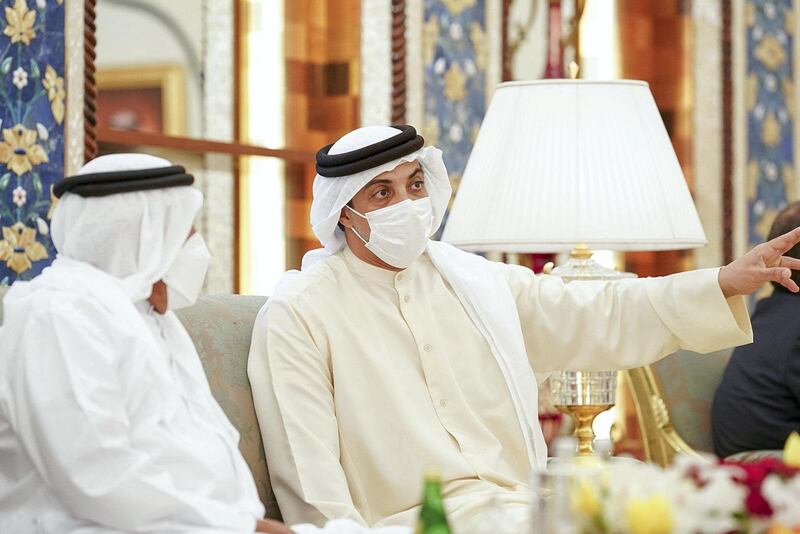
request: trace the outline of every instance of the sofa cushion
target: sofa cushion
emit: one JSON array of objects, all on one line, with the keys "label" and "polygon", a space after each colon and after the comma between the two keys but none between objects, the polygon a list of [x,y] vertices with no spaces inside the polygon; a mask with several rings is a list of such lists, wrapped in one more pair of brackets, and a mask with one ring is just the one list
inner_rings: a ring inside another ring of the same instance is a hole
[{"label": "sofa cushion", "polygon": [[725,350],[705,355],[701,355],[693,352],[681,350],[663,359],[652,366],[655,373],[660,380],[673,425],[681,437],[696,450],[713,453],[713,437],[711,431],[711,404],[716,389],[721,381],[723,373],[731,354],[731,350]]},{"label": "sofa cushion", "polygon": [[205,295],[200,297],[195,305],[176,312],[194,342],[206,372],[212,393],[240,435],[240,449],[251,469],[262,501],[267,509],[267,517],[281,518],[270,482],[260,431],[253,404],[247,372],[247,362],[253,326],[256,316],[266,299],[262,297],[231,295]]}]

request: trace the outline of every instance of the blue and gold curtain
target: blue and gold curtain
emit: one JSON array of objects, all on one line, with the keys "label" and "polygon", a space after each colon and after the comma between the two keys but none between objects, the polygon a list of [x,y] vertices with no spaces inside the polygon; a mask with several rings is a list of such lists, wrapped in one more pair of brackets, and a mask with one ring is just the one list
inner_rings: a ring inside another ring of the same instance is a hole
[{"label": "blue and gold curtain", "polygon": [[423,55],[425,77],[423,134],[427,143],[435,145],[442,149],[445,163],[455,190],[464,170],[487,107],[486,79],[489,56],[486,28],[486,0],[424,0]]},{"label": "blue and gold curtain", "polygon": [[65,101],[64,69],[65,65],[64,40],[65,5],[63,0],[4,0],[0,5],[0,162],[0,285],[7,285],[17,280],[27,280],[39,274],[56,255],[48,234],[53,205],[52,185],[63,176],[65,150],[64,135]]},{"label": "blue and gold curtain", "polygon": [[794,43],[796,23],[794,15],[794,0],[747,0],[745,7],[746,45],[746,85],[744,92],[746,101],[747,145],[746,197],[748,222],[747,226],[749,245],[761,243],[766,237],[776,214],[788,203],[797,199],[797,179],[794,159],[794,120],[793,111],[796,107],[794,87]]}]

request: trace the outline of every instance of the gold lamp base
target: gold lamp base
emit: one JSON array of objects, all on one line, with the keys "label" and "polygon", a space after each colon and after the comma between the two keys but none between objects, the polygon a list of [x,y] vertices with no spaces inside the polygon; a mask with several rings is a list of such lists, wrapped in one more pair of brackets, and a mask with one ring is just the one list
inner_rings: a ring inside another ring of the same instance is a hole
[{"label": "gold lamp base", "polygon": [[590,456],[594,453],[592,446],[595,436],[592,426],[593,422],[597,415],[613,407],[613,404],[588,404],[586,405],[557,405],[556,408],[560,411],[570,416],[573,420],[575,424],[575,428],[574,435],[578,441],[577,456]]},{"label": "gold lamp base", "polygon": [[[613,407],[615,398],[616,380],[610,381],[606,375],[612,371],[563,371],[554,373],[551,377],[551,397],[556,408],[561,412],[569,415],[575,423],[574,435],[578,441],[577,456],[588,456],[593,454],[592,444],[595,437],[592,425],[597,415]],[[563,265],[555,268],[550,264],[545,267],[545,273],[559,276],[565,282],[580,280],[604,280],[611,281],[635,277],[635,274],[616,271],[602,266],[594,260],[592,251],[585,244],[578,244],[572,251],[567,262]]]}]

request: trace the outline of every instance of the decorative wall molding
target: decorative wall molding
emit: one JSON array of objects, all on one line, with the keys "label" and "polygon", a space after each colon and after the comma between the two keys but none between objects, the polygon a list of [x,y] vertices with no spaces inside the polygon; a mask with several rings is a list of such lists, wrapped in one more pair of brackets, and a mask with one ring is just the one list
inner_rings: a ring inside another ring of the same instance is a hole
[{"label": "decorative wall molding", "polygon": [[96,0],[84,0],[84,20],[83,24],[84,40],[84,83],[83,90],[84,112],[84,160],[89,161],[98,155],[98,148],[96,138],[96,128],[97,90],[95,77],[96,73],[95,63],[96,55]]},{"label": "decorative wall molding", "polygon": [[488,40],[488,60],[486,68],[486,90],[487,108],[497,84],[503,80],[503,45],[505,33],[503,23],[503,0],[486,0],[486,32]]},{"label": "decorative wall molding", "polygon": [[407,51],[405,60],[406,76],[406,121],[421,130],[424,119],[424,98],[423,53],[423,34],[424,0],[406,0],[406,37]]},{"label": "decorative wall molding", "polygon": [[362,126],[389,124],[392,119],[392,54],[391,50],[392,38],[392,0],[362,0],[361,5],[361,28],[360,41],[361,45],[360,106],[360,122]]},{"label": "decorative wall molding", "polygon": [[722,88],[722,13],[721,0],[707,0],[693,4],[693,76],[694,84],[692,113],[693,130],[692,147],[695,202],[709,245],[695,251],[695,266],[699,268],[723,265],[723,151]]},{"label": "decorative wall molding", "polygon": [[731,3],[723,1],[721,5],[722,33],[722,88],[723,158],[722,193],[723,262],[727,263],[733,260],[735,235],[734,220],[734,208],[736,196],[734,185],[735,162],[733,153],[734,147],[734,141],[738,134],[734,125],[734,121],[741,118],[736,116],[733,86],[736,76],[734,72],[734,46],[733,37],[734,15]]},{"label": "decorative wall molding", "polygon": [[502,81],[507,81],[512,80],[513,76],[512,61],[512,55],[509,46],[509,35],[508,33],[510,17],[511,0],[502,0],[501,11],[502,37],[501,49]]},{"label": "decorative wall molding", "polygon": [[[204,14],[206,32],[203,71],[212,74],[204,77],[203,100],[203,121],[204,137],[232,141],[234,128],[233,120],[234,114],[234,23],[233,2],[238,0],[206,0]],[[202,232],[214,259],[210,266],[203,291],[211,293],[231,293],[234,289],[234,205],[233,160],[230,156],[217,154],[205,154],[203,171],[197,173],[197,186],[204,192],[205,202],[196,225]]]},{"label": "decorative wall molding", "polygon": [[391,30],[391,52],[392,92],[391,103],[392,113],[391,120],[392,124],[405,124],[406,109],[406,0],[391,0],[392,17]]},{"label": "decorative wall molding", "polygon": [[744,89],[745,85],[747,64],[746,53],[746,31],[744,21],[744,2],[731,2],[731,98],[732,102],[731,107],[733,123],[732,128],[732,162],[731,183],[733,201],[732,206],[732,257],[738,257],[747,250],[747,231],[748,219],[746,207],[746,194],[745,189],[747,154],[747,121]]},{"label": "decorative wall molding", "polygon": [[85,45],[84,2],[66,2],[65,7],[65,82],[66,86],[65,153],[65,175],[75,174],[83,164],[85,160],[85,136],[84,127],[85,121],[84,94],[85,74],[84,55]]}]

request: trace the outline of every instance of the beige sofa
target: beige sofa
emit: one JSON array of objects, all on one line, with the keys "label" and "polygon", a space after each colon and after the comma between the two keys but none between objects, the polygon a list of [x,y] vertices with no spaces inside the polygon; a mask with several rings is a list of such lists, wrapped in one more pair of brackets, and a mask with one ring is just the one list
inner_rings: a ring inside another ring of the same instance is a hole
[{"label": "beige sofa", "polygon": [[[212,392],[229,418],[241,434],[240,448],[252,471],[260,496],[266,507],[268,517],[280,519],[280,512],[271,487],[258,423],[255,413],[246,370],[246,366],[254,320],[266,298],[232,295],[203,295],[196,305],[178,312],[178,316],[187,329],[196,346],[206,372]],[[0,325],[3,317],[2,299],[7,289],[0,287]]]},{"label": "beige sofa", "polygon": [[[240,449],[250,466],[269,517],[280,518],[280,513],[270,483],[258,422],[255,415],[246,366],[254,320],[266,298],[232,295],[205,295],[192,307],[179,311],[178,315],[194,341],[208,377],[212,392],[241,435]],[[648,460],[663,465],[670,462],[675,452],[711,451],[710,408],[711,399],[729,357],[728,351],[706,356],[680,351],[655,365],[627,371],[627,377],[633,390],[639,423],[645,442],[645,452]],[[2,320],[2,298],[5,289],[0,287],[0,324]]]}]

